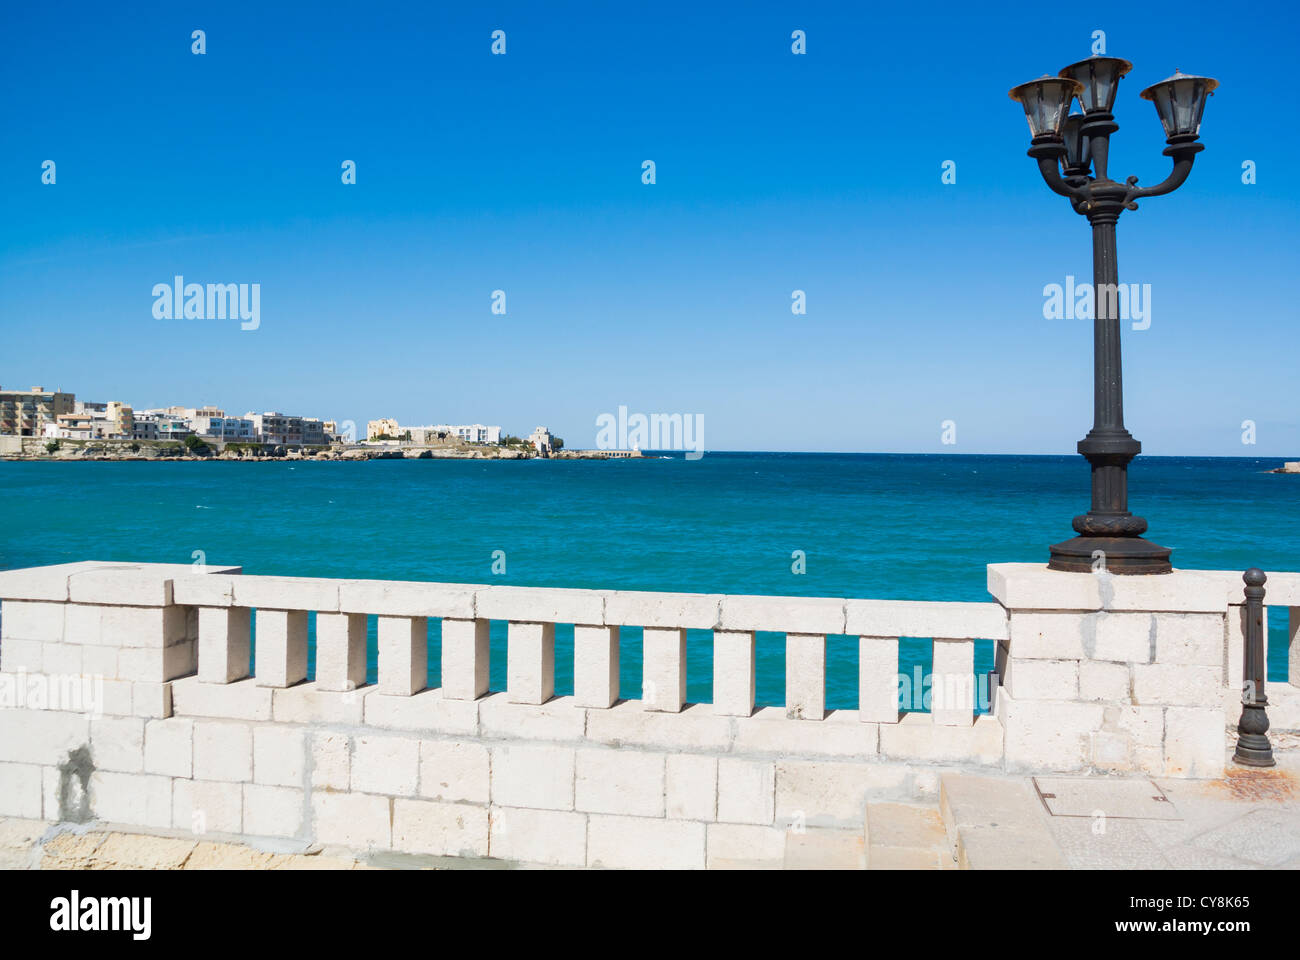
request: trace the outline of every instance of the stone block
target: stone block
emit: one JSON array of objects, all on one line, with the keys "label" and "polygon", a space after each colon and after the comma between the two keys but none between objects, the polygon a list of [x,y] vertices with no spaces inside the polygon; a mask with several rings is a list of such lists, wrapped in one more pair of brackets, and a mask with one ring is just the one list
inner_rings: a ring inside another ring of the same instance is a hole
[{"label": "stone block", "polygon": [[344,692],[356,689],[366,683],[367,660],[367,618],[365,614],[347,613],[318,613],[316,619],[316,685],[319,690]]},{"label": "stone block", "polygon": [[250,678],[221,685],[203,683],[197,676],[178,679],[170,684],[173,712],[178,715],[246,720],[272,720],[272,690],[258,685],[256,680]]},{"label": "stone block", "polygon": [[470,805],[419,800],[396,799],[393,808],[393,847],[404,852],[440,856],[485,857],[489,848],[488,808]]},{"label": "stone block", "polygon": [[591,814],[588,821],[587,862],[589,867],[621,869],[703,869],[705,865],[705,825],[698,822]]},{"label": "stone block", "polygon": [[1007,636],[1007,612],[998,604],[986,602],[940,602],[850,599],[845,602],[846,620],[845,630],[833,632],[862,636],[900,636],[930,638],[1004,640]]},{"label": "stone block", "polygon": [[665,754],[631,750],[585,749],[576,752],[574,794],[575,808],[581,811],[639,816],[662,817],[665,811]]},{"label": "stone block", "polygon": [[308,613],[304,610],[283,610],[258,608],[256,614],[255,678],[258,685],[269,687],[287,687],[305,680],[307,675]]},{"label": "stone block", "polygon": [[619,697],[620,636],[618,626],[600,626],[577,624],[574,628],[574,701],[580,706],[607,710]]},{"label": "stone block", "polygon": [[824,635],[786,634],[786,716],[791,719],[822,720],[825,716],[826,639]]},{"label": "stone block", "polygon": [[770,762],[723,757],[718,760],[718,775],[717,818],[721,822],[769,825],[773,822],[775,807],[774,789],[775,779],[775,765]]},{"label": "stone block", "polygon": [[[1031,700],[1080,700],[1080,682],[1081,662],[1072,660],[1024,659],[1012,657],[1000,663],[1002,684],[1010,695],[1018,699]],[[1126,699],[1128,670],[1126,665],[1094,661],[1082,661],[1090,666],[1117,668],[1123,673]]]},{"label": "stone block", "polygon": [[391,616],[451,618],[470,620],[475,618],[474,595],[483,585],[434,583],[417,581],[343,580],[339,586],[340,611]]},{"label": "stone block", "polygon": [[713,711],[718,715],[749,717],[754,711],[756,684],[756,653],[755,636],[752,631],[720,631],[713,632]]},{"label": "stone block", "polygon": [[1218,703],[1221,684],[1221,672],[1218,666],[1154,663],[1150,664],[1134,664],[1132,668],[1133,702],[1145,705],[1209,706]]},{"label": "stone block", "polygon": [[26,640],[15,638],[7,638],[0,642],[0,670],[9,673],[42,673],[44,642],[37,640]]},{"label": "stone block", "polygon": [[1226,749],[1228,740],[1221,710],[1212,706],[1200,707],[1171,707],[1165,711],[1165,776],[1217,779],[1224,777]]},{"label": "stone block", "polygon": [[159,828],[172,827],[172,779],[168,777],[140,774],[129,774],[97,770],[91,773],[89,784],[90,804],[93,817],[110,823]]},{"label": "stone block", "polygon": [[253,728],[253,781],[260,785],[301,788],[304,784],[307,755],[306,731],[299,727],[276,724],[260,724]]},{"label": "stone block", "polygon": [[194,778],[204,780],[240,782],[252,780],[252,728],[245,723],[210,720],[201,720],[194,723],[193,742],[193,756]]},{"label": "stone block", "polygon": [[880,726],[880,752],[883,756],[895,759],[919,760],[929,762],[952,762],[991,765],[1000,764],[1003,756],[1003,730],[997,719],[988,715],[977,716],[971,726],[953,726],[934,723],[929,715],[918,713],[908,713],[897,724]]},{"label": "stone block", "polygon": [[230,782],[178,779],[174,781],[172,827],[199,835],[211,833],[237,834],[243,832],[243,787],[240,783]]},{"label": "stone block", "polygon": [[257,784],[243,784],[243,833],[253,836],[276,837],[297,837],[302,829],[304,808],[304,793],[303,789]]},{"label": "stone block", "polygon": [[420,768],[420,740],[393,736],[365,737],[354,738],[351,762],[351,791],[409,797],[416,795]]},{"label": "stone block", "polygon": [[783,862],[787,835],[784,830],[771,826],[742,825],[726,823],[710,823],[706,829],[706,865],[708,869],[781,869]]},{"label": "stone block", "polygon": [[643,631],[643,681],[642,702],[646,710],[674,713],[680,712],[685,703],[687,671],[687,635],[685,629],[646,627]]},{"label": "stone block", "polygon": [[899,637],[860,636],[859,641],[859,719],[864,722],[883,723],[896,723],[900,717],[898,689],[899,661]]},{"label": "stone block", "polygon": [[614,591],[606,595],[604,624],[676,629],[715,629],[719,627],[721,595],[626,591]]},{"label": "stone block", "polygon": [[370,697],[379,695],[374,687],[366,687],[355,690],[340,692],[320,689],[315,683],[302,683],[292,687],[272,689],[272,718],[280,723],[323,724],[342,724],[357,725],[362,723],[366,702]]},{"label": "stone block", "polygon": [[378,689],[381,694],[392,696],[409,696],[427,687],[428,669],[428,633],[427,618],[378,616]]},{"label": "stone block", "polygon": [[490,762],[488,749],[482,744],[470,741],[444,740],[422,740],[420,746],[419,795],[427,799],[487,804],[490,797]]},{"label": "stone block", "polygon": [[1155,615],[1156,651],[1154,661],[1163,664],[1188,664],[1221,666],[1225,652],[1225,617],[1220,614],[1186,614],[1163,613]]},{"label": "stone block", "polygon": [[311,737],[311,784],[314,789],[341,791],[348,791],[351,781],[351,750],[349,738],[345,734],[337,733],[312,732]]},{"label": "stone block", "polygon": [[478,732],[479,703],[475,701],[455,700],[444,697],[441,689],[428,689],[409,697],[391,696],[373,693],[364,698],[364,722],[371,726],[453,736],[472,736]]},{"label": "stone block", "polygon": [[161,682],[136,681],[131,684],[132,715],[147,718],[164,718],[172,716],[173,704],[173,682]]},{"label": "stone block", "polygon": [[860,827],[863,822],[867,798],[879,792],[898,793],[906,782],[907,772],[904,768],[870,763],[819,761],[782,761],[775,764],[775,825],[783,829],[798,829],[809,826]]},{"label": "stone block", "polygon": [[857,711],[837,710],[829,713],[823,721],[812,723],[786,717],[785,707],[765,707],[758,710],[753,717],[736,720],[733,752],[747,754],[773,754],[785,757],[809,756],[860,758],[878,753],[878,725],[859,722]]},{"label": "stone block", "polygon": [[1092,734],[1102,728],[1104,706],[1100,704],[1047,701],[1024,701],[1015,699],[1004,690],[999,693],[997,704],[997,717],[1004,731],[1005,756],[1007,768],[1012,771],[1070,771],[1086,769],[1090,763]]},{"label": "stone block", "polygon": [[98,769],[129,773],[138,773],[144,771],[144,720],[136,717],[118,717],[92,716],[90,725],[91,737],[91,752],[94,766]]},{"label": "stone block", "polygon": [[42,787],[42,768],[37,765],[0,762],[0,817],[14,817],[32,819],[40,819],[42,815],[43,792]]},{"label": "stone block", "polygon": [[688,706],[678,715],[644,709],[642,701],[622,701],[608,710],[587,711],[587,738],[593,742],[616,746],[624,745],[677,750],[702,750],[725,751],[730,747],[732,740],[732,719],[714,715],[709,704],[695,704]]},{"label": "stone block", "polygon": [[56,766],[64,762],[71,751],[90,742],[90,720],[87,714],[48,710],[0,709],[0,761]]},{"label": "stone block", "polygon": [[975,700],[974,677],[974,643],[968,640],[936,639],[932,641],[933,648],[931,699],[931,715],[935,725],[956,726],[969,726],[973,720]]},{"label": "stone block", "polygon": [[490,738],[564,741],[584,739],[585,710],[576,705],[574,696],[553,698],[544,704],[514,703],[506,693],[493,693],[479,700],[479,735]]},{"label": "stone block", "polygon": [[684,754],[670,754],[666,756],[665,773],[665,814],[670,819],[711,821],[716,819],[717,807],[717,781],[718,759],[713,757]]},{"label": "stone block", "polygon": [[339,612],[339,581],[330,579],[270,576],[244,576],[232,578],[235,605],[258,608],[258,640],[261,641],[261,617],[263,610],[290,611],[304,614],[310,611],[323,612]]},{"label": "stone block", "polygon": [[144,770],[148,773],[174,777],[191,778],[193,774],[193,720],[173,717],[164,719],[150,719],[144,723]]},{"label": "stone block", "polygon": [[505,806],[558,810],[574,810],[575,749],[571,748],[527,745],[503,745],[491,747],[491,798],[493,803]]},{"label": "stone block", "polygon": [[494,858],[553,866],[582,866],[586,864],[587,816],[579,813],[493,806],[490,811],[490,832],[489,855]]},{"label": "stone block", "polygon": [[315,841],[324,844],[336,844],[355,850],[392,849],[391,801],[388,797],[363,794],[313,791],[311,801]]},{"label": "stone block", "polygon": [[508,627],[507,650],[507,693],[511,702],[537,704],[546,703],[554,694],[554,623],[540,623],[511,622]]},{"label": "stone block", "polygon": [[803,635],[839,635],[845,633],[845,601],[841,599],[768,596],[742,596],[728,595],[721,598],[719,630],[743,632],[764,631]]},{"label": "stone block", "polygon": [[604,623],[604,603],[606,592],[597,590],[503,586],[487,586],[479,589],[475,595],[475,616],[485,619],[518,622],[583,624],[596,625]]},{"label": "stone block", "polygon": [[444,618],[441,623],[441,675],[443,695],[450,699],[473,701],[488,691],[490,658],[490,621],[482,619],[458,619]]},{"label": "stone block", "polygon": [[119,652],[117,673],[119,678],[131,681],[160,683],[197,673],[197,643],[191,639],[160,648],[121,648]]},{"label": "stone block", "polygon": [[6,641],[12,639],[57,643],[63,642],[66,603],[5,599],[0,610],[0,638]]}]

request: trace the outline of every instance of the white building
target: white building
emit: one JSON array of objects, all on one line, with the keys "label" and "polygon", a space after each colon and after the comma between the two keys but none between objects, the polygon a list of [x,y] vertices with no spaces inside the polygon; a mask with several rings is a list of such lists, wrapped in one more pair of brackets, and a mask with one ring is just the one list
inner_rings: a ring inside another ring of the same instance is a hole
[{"label": "white building", "polygon": [[435,433],[446,433],[450,436],[454,436],[466,442],[495,444],[500,442],[502,431],[500,426],[487,426],[479,424],[471,425],[436,425],[427,429]]},{"label": "white building", "polygon": [[543,426],[538,426],[527,439],[535,448],[539,454],[547,455],[551,452],[553,444],[553,439],[549,430]]},{"label": "white building", "polygon": [[247,418],[199,415],[189,421],[195,433],[199,435],[229,441],[253,441],[257,437],[253,420]]}]

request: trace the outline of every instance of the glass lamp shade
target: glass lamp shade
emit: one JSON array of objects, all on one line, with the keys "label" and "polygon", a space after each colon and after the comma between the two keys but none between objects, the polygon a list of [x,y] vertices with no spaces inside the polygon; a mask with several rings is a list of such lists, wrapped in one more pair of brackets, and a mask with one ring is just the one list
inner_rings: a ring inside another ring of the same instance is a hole
[{"label": "glass lamp shade", "polygon": [[1079,95],[1081,105],[1085,113],[1108,112],[1112,110],[1116,96],[1119,80],[1131,70],[1132,62],[1119,58],[1095,56],[1070,65],[1060,71],[1060,77],[1075,79],[1083,85],[1083,90]]},{"label": "glass lamp shade", "polygon": [[1183,74],[1177,71],[1174,75],[1143,90],[1140,95],[1154,103],[1167,138],[1183,135],[1198,135],[1206,99],[1218,85],[1218,81],[1211,78]]},{"label": "glass lamp shade", "polygon": [[1010,98],[1022,103],[1033,138],[1047,135],[1060,137],[1063,123],[1073,98],[1079,94],[1082,86],[1078,81],[1067,78],[1055,78],[1045,75],[1041,78],[1016,86],[1009,91]]},{"label": "glass lamp shade", "polygon": [[1068,116],[1063,125],[1063,137],[1067,150],[1065,162],[1068,167],[1087,169],[1091,166],[1091,153],[1089,140],[1082,135],[1082,128],[1085,118],[1084,114],[1076,113]]}]

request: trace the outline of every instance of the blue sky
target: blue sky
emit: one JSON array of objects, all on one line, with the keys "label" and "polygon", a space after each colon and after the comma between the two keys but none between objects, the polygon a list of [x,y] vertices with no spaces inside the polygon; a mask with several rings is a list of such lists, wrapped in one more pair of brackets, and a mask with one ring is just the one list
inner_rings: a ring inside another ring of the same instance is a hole
[{"label": "blue sky", "polygon": [[[1185,187],[1123,216],[1119,229],[1120,281],[1151,284],[1151,328],[1124,332],[1127,424],[1151,454],[1300,456],[1296,266],[1295,124],[1273,117],[1292,80],[1297,16],[1291,5],[1097,4],[1077,15],[1043,5],[913,5],[888,13],[864,4],[499,3],[458,7],[428,4],[6,4],[0,70],[6,94],[0,144],[0,385],[73,389],[79,398],[295,412],[337,419],[499,423],[516,434],[545,423],[575,446],[593,445],[601,412],[702,414],[708,449],[1070,453],[1091,424],[1091,322],[1043,319],[1043,285],[1091,277],[1088,225],[1045,187],[1027,157],[1028,129],[1007,88],[1089,55],[1092,31],[1106,30],[1108,52],[1136,63],[1120,90],[1110,172],[1154,184],[1168,172],[1157,115],[1137,91],[1179,69],[1221,79],[1201,131],[1206,148]],[[179,273],[189,281],[261,284],[261,328],[248,332],[229,320],[155,320],[151,287]],[[507,55],[490,55],[492,30],[506,30]],[[807,31],[807,55],[791,54],[791,30]],[[790,313],[792,290],[807,291],[807,315]],[[207,53],[191,54],[191,30],[205,30]],[[41,184],[42,161],[57,162],[57,184]],[[356,161],[357,184],[340,183],[342,161]],[[490,313],[494,289],[506,291],[506,315]],[[1241,184],[1242,161],[1255,161],[1258,183]],[[942,421],[956,422],[956,445],[941,444]],[[941,184],[943,161],[956,161],[957,184]],[[1257,444],[1242,445],[1242,421],[1255,421]],[[656,162],[656,184],[641,183],[642,161]]]}]

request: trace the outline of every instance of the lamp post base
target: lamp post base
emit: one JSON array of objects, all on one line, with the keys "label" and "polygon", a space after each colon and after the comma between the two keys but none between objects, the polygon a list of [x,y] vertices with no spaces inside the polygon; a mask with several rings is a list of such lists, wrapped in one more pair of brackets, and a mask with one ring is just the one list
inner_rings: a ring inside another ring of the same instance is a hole
[{"label": "lamp post base", "polygon": [[1106,537],[1102,536],[1078,536],[1051,546],[1048,569],[1072,572],[1106,572],[1122,575],[1140,575],[1167,574],[1173,572],[1170,560],[1171,549],[1160,546],[1137,536]]}]

